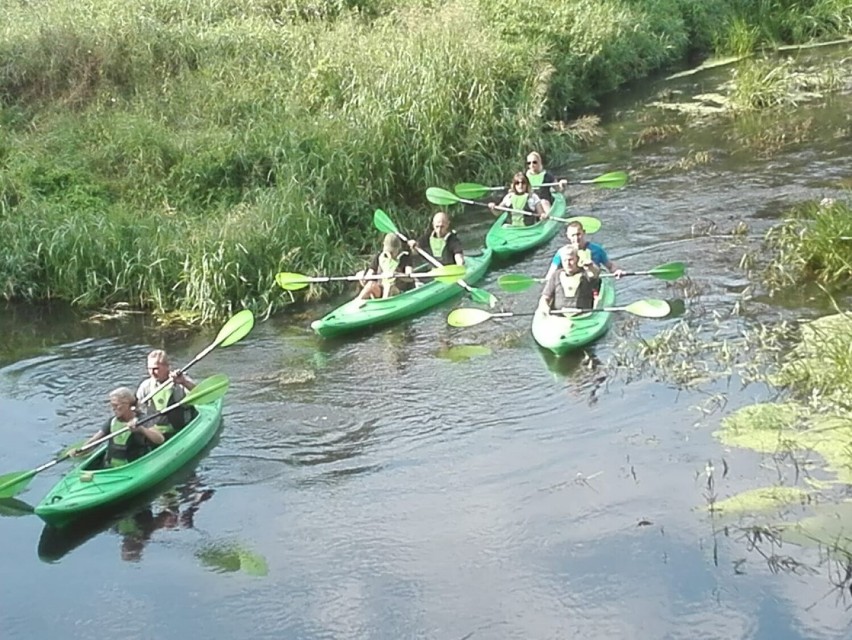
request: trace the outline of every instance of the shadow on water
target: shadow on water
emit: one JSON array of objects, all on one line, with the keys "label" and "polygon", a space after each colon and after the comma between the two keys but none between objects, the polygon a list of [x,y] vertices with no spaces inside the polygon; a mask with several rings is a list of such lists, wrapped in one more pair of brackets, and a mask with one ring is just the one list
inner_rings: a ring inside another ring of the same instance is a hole
[{"label": "shadow on water", "polygon": [[208,446],[185,467],[154,487],[120,504],[97,511],[62,528],[45,525],[40,536],[37,552],[40,560],[47,563],[56,563],[69,553],[103,532],[110,530],[121,535],[121,558],[126,561],[140,561],[145,546],[155,532],[161,529],[194,529],[194,516],[201,504],[213,496],[214,490],[205,488],[202,480],[195,472],[197,465],[218,442],[220,430]]}]

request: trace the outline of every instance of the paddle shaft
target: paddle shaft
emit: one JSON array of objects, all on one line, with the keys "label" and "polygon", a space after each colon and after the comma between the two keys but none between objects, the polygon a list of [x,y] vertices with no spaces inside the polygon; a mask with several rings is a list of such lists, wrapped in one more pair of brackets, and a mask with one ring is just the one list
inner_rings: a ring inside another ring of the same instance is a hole
[{"label": "paddle shaft", "polygon": [[[440,268],[444,266],[442,263],[429,253],[422,249],[415,243],[414,247],[421,256],[437,268]],[[471,294],[473,290],[464,280],[460,279],[456,282]],[[409,239],[404,234],[397,230],[394,232],[403,242],[408,243]]]},{"label": "paddle shaft", "polygon": [[[525,215],[539,218],[539,214],[532,212],[499,206],[495,204],[494,209],[499,211]],[[489,207],[490,209],[490,204],[483,202],[468,199],[455,196],[459,202],[478,206]],[[569,223],[573,221],[565,218],[554,217],[547,217],[547,219],[563,223]]]}]

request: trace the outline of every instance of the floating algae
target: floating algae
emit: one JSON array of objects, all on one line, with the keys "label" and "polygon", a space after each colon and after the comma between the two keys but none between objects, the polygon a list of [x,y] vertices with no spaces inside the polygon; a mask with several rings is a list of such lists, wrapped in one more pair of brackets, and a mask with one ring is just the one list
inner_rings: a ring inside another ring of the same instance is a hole
[{"label": "floating algae", "polygon": [[714,502],[709,508],[715,512],[724,515],[752,514],[770,511],[777,511],[786,506],[797,504],[807,504],[810,499],[807,491],[794,487],[774,486],[748,490],[723,500]]}]

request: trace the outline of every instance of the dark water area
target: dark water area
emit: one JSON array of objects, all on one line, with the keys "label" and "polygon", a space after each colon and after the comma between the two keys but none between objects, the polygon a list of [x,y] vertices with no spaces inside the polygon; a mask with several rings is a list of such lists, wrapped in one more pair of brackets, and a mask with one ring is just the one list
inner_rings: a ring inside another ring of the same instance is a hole
[{"label": "dark water area", "polygon": [[[836,195],[852,173],[851,92],[799,107],[830,132],[760,158],[730,142],[728,119],[689,128],[675,138],[631,149],[631,136],[666,116],[650,104],[660,92],[708,93],[731,72],[722,68],[670,80],[658,79],[619,95],[602,115],[610,135],[603,145],[559,168],[583,179],[621,168],[632,175],[628,188],[614,191],[576,190],[573,213],[600,217],[604,225],[597,237],[620,267],[642,270],[676,259],[689,262],[689,281],[669,284],[647,277],[619,282],[619,303],[652,296],[686,301],[683,317],[654,321],[618,315],[607,337],[585,352],[557,359],[535,347],[526,317],[495,320],[465,330],[447,327],[446,314],[470,303],[460,298],[411,320],[347,339],[321,340],[308,327],[338,300],[307,307],[304,313],[272,318],[232,347],[217,349],[192,370],[197,379],[222,372],[231,378],[222,430],[209,450],[167,485],[120,510],[66,531],[51,530],[19,504],[0,505],[0,638],[191,637],[224,638],[850,638],[848,599],[832,587],[830,569],[815,552],[787,549],[814,570],[776,571],[734,526],[722,525],[706,515],[708,466],[716,469],[714,490],[722,497],[772,482],[779,470],[767,456],[723,447],[713,435],[723,414],[773,395],[760,384],[743,385],[736,372],[686,386],[642,369],[620,370],[610,365],[622,350],[686,320],[703,336],[735,336],[751,324],[829,312],[830,303],[818,297],[740,299],[751,282],[739,265],[742,254],[796,202]],[[4,418],[0,473],[33,468],[89,434],[108,413],[107,393],[117,385],[136,386],[145,374],[145,354],[164,346],[179,366],[214,340],[218,326],[192,335],[163,332],[139,316],[95,324],[64,308],[0,307],[0,413]],[[480,286],[498,294],[506,310],[532,310],[539,291],[501,295],[496,278],[505,273],[543,274],[561,238],[519,260],[494,265]],[[467,248],[477,248],[494,218],[472,209],[456,217]],[[62,465],[38,475],[20,499],[34,505],[61,475]],[[746,238],[732,240],[695,234],[709,228],[725,234],[742,221],[749,227]],[[713,160],[686,169],[674,165],[697,150],[708,152]],[[841,63],[844,51],[818,52]]]}]

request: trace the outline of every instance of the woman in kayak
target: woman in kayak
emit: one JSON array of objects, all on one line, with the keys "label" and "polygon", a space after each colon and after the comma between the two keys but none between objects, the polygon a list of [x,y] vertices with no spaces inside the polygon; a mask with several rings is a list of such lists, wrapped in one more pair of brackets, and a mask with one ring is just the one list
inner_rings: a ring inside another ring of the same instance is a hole
[{"label": "woman in kayak", "polygon": [[156,428],[137,424],[137,399],[132,390],[126,387],[119,387],[110,392],[109,401],[114,417],[108,420],[81,448],[96,440],[111,434],[119,433],[110,439],[103,465],[104,468],[122,466],[145,455],[154,447],[163,443],[165,439],[161,431]]},{"label": "woman in kayak", "polygon": [[558,298],[562,298],[559,308],[586,309],[593,309],[596,293],[600,286],[600,269],[588,256],[584,256],[574,247],[569,245],[560,249],[561,266],[552,273],[546,282],[539,301],[538,309],[549,314]]},{"label": "woman in kayak", "polygon": [[568,243],[554,255],[549,268],[545,276],[546,280],[550,278],[556,270],[562,266],[562,250],[571,247],[575,248],[583,260],[589,260],[599,267],[603,266],[618,279],[625,273],[610,260],[606,251],[601,245],[588,241],[582,223],[575,221],[567,224],[566,233]]},{"label": "woman in kayak", "polygon": [[552,191],[561,192],[567,184],[567,180],[558,180],[558,186],[538,186],[544,184],[557,183],[555,176],[544,168],[541,155],[537,151],[532,151],[526,155],[526,175],[533,189],[542,200],[547,203],[548,210],[553,201]]},{"label": "woman in kayak", "polygon": [[379,280],[362,280],[363,287],[356,300],[362,303],[368,299],[375,298],[387,298],[410,289],[414,286],[412,279],[408,278],[393,277],[394,274],[403,274],[410,275],[412,270],[411,259],[409,252],[403,249],[403,245],[400,239],[393,233],[387,233],[384,239],[382,251],[374,256],[364,276],[370,276],[380,274],[386,274],[390,276]]},{"label": "woman in kayak", "polygon": [[512,226],[529,226],[547,218],[550,207],[550,203],[533,192],[529,179],[523,172],[517,172],[514,177],[509,191],[499,204],[489,203],[489,207],[492,213],[499,216],[501,212],[497,210],[497,207],[517,209],[528,212],[528,216],[521,213],[511,213],[506,224]]}]

